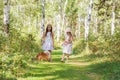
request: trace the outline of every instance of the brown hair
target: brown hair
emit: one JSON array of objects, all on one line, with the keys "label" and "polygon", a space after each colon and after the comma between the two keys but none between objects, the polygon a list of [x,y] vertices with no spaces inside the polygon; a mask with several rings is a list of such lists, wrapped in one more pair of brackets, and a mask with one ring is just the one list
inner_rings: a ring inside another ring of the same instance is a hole
[{"label": "brown hair", "polygon": [[47,36],[48,28],[50,25],[51,29],[50,31],[52,36],[53,38],[52,26],[51,24],[48,24],[46,28],[45,37]]},{"label": "brown hair", "polygon": [[70,33],[70,37],[72,37],[72,33],[70,32],[66,32],[69,33]]},{"label": "brown hair", "polygon": [[70,34],[70,36],[69,41],[71,37],[73,40],[73,36],[71,32],[66,32]]}]

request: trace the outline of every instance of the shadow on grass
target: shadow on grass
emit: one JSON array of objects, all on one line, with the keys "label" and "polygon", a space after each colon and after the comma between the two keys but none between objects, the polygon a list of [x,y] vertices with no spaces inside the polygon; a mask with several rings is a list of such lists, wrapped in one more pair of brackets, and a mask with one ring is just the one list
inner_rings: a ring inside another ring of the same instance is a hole
[{"label": "shadow on grass", "polygon": [[[49,64],[43,64],[45,65],[41,65],[41,67],[46,67],[42,69],[40,68],[33,68],[32,71],[31,71],[27,73],[22,77],[26,78],[29,77],[33,77],[44,78],[41,80],[45,79],[46,80],[93,80],[89,78],[86,74],[87,73],[81,72],[79,69],[81,68],[77,67],[64,64],[60,64],[54,65],[55,64],[50,65],[52,64],[47,65]],[[47,78],[47,77],[52,77],[48,79]]]},{"label": "shadow on grass", "polygon": [[83,56],[75,55],[77,57],[73,57],[72,60],[80,60],[84,62],[91,62],[97,60],[95,59],[100,59],[106,57],[110,57],[108,55],[104,54],[99,54],[101,53],[97,54],[93,53],[92,54],[88,54]]},{"label": "shadow on grass", "polygon": [[18,80],[15,78],[6,78],[0,77],[0,80]]},{"label": "shadow on grass", "polygon": [[[81,56],[81,60],[83,58],[85,61],[90,62],[96,60],[96,59],[105,57],[105,55],[101,54],[89,54],[91,55],[86,55],[82,57]],[[107,57],[107,56],[106,55],[106,57]]]},{"label": "shadow on grass", "polygon": [[62,54],[62,50],[54,50],[52,53],[52,58],[53,62],[60,62]]},{"label": "shadow on grass", "polygon": [[[116,61],[112,62],[106,62],[93,64],[81,67],[82,66],[77,66],[69,64],[59,63],[57,62],[60,61],[61,51],[61,50],[59,51],[53,51],[53,62],[51,63],[47,63],[49,62],[44,63],[32,64],[35,66],[31,66],[26,69],[26,73],[22,76],[20,76],[26,80],[26,78],[30,78],[33,77],[33,78],[37,78],[41,80],[120,80],[120,62]],[[101,58],[105,56],[106,55],[100,55],[99,57],[99,54],[89,54],[91,55],[87,55],[83,56],[83,60],[88,61],[90,60],[91,61],[95,60],[97,57]],[[81,57],[74,57],[76,58],[72,57],[74,58],[72,59],[81,60]],[[34,80],[36,79],[32,79]],[[91,77],[92,76],[94,77]],[[102,77],[99,77],[100,76]],[[28,80],[30,79],[27,79]]]},{"label": "shadow on grass", "polygon": [[95,73],[101,75],[102,75],[103,79],[101,80],[120,80],[120,62],[116,61],[117,62],[108,62],[93,64],[91,65],[86,67],[86,70],[90,72],[91,73]]}]

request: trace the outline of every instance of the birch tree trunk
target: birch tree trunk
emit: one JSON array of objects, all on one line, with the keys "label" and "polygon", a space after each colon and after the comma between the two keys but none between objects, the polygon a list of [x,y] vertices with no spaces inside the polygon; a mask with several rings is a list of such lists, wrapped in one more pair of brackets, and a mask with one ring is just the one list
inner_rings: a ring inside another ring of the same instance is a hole
[{"label": "birch tree trunk", "polygon": [[84,34],[85,40],[87,40],[88,34],[88,30],[87,21],[87,17],[85,17],[85,22],[84,20],[85,28],[85,36]]},{"label": "birch tree trunk", "polygon": [[81,21],[79,13],[78,14],[78,31],[77,29],[78,32],[76,33],[79,33],[75,36],[78,38],[80,38],[80,25]]},{"label": "birch tree trunk", "polygon": [[[67,4],[68,2],[68,0],[66,0],[64,5],[63,14],[62,26],[61,31],[63,31],[63,29],[65,25],[65,20],[66,12],[65,14]],[[63,32],[61,32],[61,33],[62,33]]]},{"label": "birch tree trunk", "polygon": [[[78,14],[78,28],[76,36],[78,38],[80,38],[80,28],[81,24],[80,26],[82,19],[79,11]],[[81,2],[79,6],[82,10],[83,6],[82,3]]]},{"label": "birch tree trunk", "polygon": [[61,34],[62,36],[61,31],[62,33],[61,29],[62,25],[61,26],[62,20],[62,0],[59,0],[59,13],[56,17],[57,23],[56,27],[57,25],[57,42],[61,41],[60,40]]},{"label": "birch tree trunk", "polygon": [[90,23],[91,19],[92,9],[93,4],[93,0],[90,0],[90,3],[88,8],[88,12],[87,21],[85,18],[85,40],[88,40],[89,30]]},{"label": "birch tree trunk", "polygon": [[7,36],[9,35],[9,22],[10,10],[10,4],[9,6],[10,0],[4,0],[4,31]]},{"label": "birch tree trunk", "polygon": [[98,19],[97,14],[95,14],[94,21],[94,28],[93,32],[95,36],[98,32],[97,33],[98,29],[97,31],[98,27]]},{"label": "birch tree trunk", "polygon": [[111,30],[111,35],[115,34],[114,33],[115,25],[115,1],[113,4],[112,13],[112,17]]},{"label": "birch tree trunk", "polygon": [[41,34],[40,35],[42,36],[44,32],[45,20],[45,0],[41,0],[42,2],[42,16],[41,29]]},{"label": "birch tree trunk", "polygon": [[63,8],[62,10],[63,6],[62,8],[63,1],[61,0],[60,0],[60,4],[59,8],[60,12],[60,18],[59,16],[60,23],[59,21],[60,28],[59,26],[60,34],[59,34],[61,37],[62,33],[62,29],[60,29],[64,26],[62,25],[63,13]]},{"label": "birch tree trunk", "polygon": [[57,20],[56,24],[57,22],[57,42],[59,42],[60,38],[61,27],[60,26],[60,22],[59,18],[60,20],[60,15],[57,15],[56,20]]}]

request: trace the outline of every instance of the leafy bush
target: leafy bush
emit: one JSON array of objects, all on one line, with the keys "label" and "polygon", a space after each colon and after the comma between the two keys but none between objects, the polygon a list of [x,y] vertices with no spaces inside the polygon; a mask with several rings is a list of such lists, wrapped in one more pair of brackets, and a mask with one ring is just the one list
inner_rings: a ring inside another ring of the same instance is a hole
[{"label": "leafy bush", "polygon": [[89,49],[92,50],[93,53],[97,53],[100,52],[100,54],[105,54],[110,58],[113,60],[118,60],[120,57],[120,53],[119,55],[120,49],[120,31],[116,32],[113,36],[109,35],[102,35],[98,37],[88,41],[89,45]]},{"label": "leafy bush", "polygon": [[101,35],[95,36],[91,34],[92,35],[89,35],[88,41],[86,42],[83,40],[79,40],[74,43],[74,47],[73,52],[76,53],[80,53],[85,50],[86,46],[87,48],[87,43],[88,43],[89,50],[93,52],[90,52],[94,55],[98,54],[98,56],[99,58],[101,54],[102,57],[103,55],[111,59],[112,60],[119,60],[120,58],[120,31],[117,31],[114,35],[110,35],[104,34],[106,35]]},{"label": "leafy bush", "polygon": [[13,76],[18,76],[19,75],[18,72],[21,73],[23,73],[19,71],[21,71],[21,68],[26,68],[27,64],[24,58],[24,55],[23,55],[19,53],[8,53],[10,54],[6,53],[2,53],[4,54],[0,54],[0,66],[1,64],[0,69],[2,70],[1,77],[4,78],[8,76],[15,75]]},{"label": "leafy bush", "polygon": [[35,51],[40,51],[41,48],[39,44],[41,43],[37,44],[39,43],[36,43],[35,36],[34,36],[31,34],[19,33],[21,32],[13,28],[11,29],[10,30],[10,36],[9,37],[5,37],[5,36],[1,34],[0,37],[0,46],[1,44],[0,48],[1,52],[8,52],[6,53],[12,52],[10,53],[19,52],[30,52],[28,53]]},{"label": "leafy bush", "polygon": [[85,49],[86,43],[82,38],[81,40],[79,40],[73,43],[74,44],[73,49],[73,53],[75,54],[79,54],[80,53]]},{"label": "leafy bush", "polygon": [[41,43],[37,43],[36,39],[35,41],[35,36],[34,36],[31,34],[19,33],[21,32],[13,28],[11,28],[10,31],[10,35],[9,37],[5,37],[5,35],[4,34],[0,34],[0,74],[1,74],[0,78],[4,79],[3,80],[12,75],[14,76],[12,77],[20,76],[22,72],[23,75],[24,73],[25,72],[21,70],[24,68],[26,68],[26,67],[29,62],[29,60],[30,60],[37,54],[33,54],[33,52],[35,53],[39,53],[37,52],[41,51],[41,46],[39,44]]}]

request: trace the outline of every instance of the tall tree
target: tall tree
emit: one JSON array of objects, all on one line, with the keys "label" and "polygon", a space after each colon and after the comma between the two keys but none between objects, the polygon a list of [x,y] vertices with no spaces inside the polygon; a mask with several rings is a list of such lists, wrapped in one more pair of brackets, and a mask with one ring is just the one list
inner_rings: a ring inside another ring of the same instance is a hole
[{"label": "tall tree", "polygon": [[97,15],[98,17],[97,12],[95,12],[94,23],[94,28],[93,33],[96,35],[98,31],[97,28],[98,30],[98,19]]},{"label": "tall tree", "polygon": [[115,22],[115,1],[113,2],[112,13],[112,17],[111,30],[111,34],[113,35],[114,34]]},{"label": "tall tree", "polygon": [[43,35],[45,23],[45,0],[41,0],[42,2],[42,16],[41,29],[41,35]]},{"label": "tall tree", "polygon": [[92,9],[93,4],[93,0],[90,0],[89,6],[88,9],[88,14],[87,18],[86,16],[87,20],[85,18],[85,25],[86,23],[85,28],[85,40],[89,39],[88,38],[89,32],[89,28],[91,19]]},{"label": "tall tree", "polygon": [[78,29],[76,33],[76,37],[79,38],[80,36],[80,30],[81,24],[80,26],[81,22],[81,18],[79,12],[78,14]]},{"label": "tall tree", "polygon": [[[63,8],[63,13],[62,12],[63,16],[62,16],[62,28],[61,28],[61,31],[63,31],[63,28],[65,27],[65,16],[66,16],[65,10],[66,11],[66,7],[68,2],[68,0],[65,0],[64,6],[63,6],[64,8]],[[62,32],[61,33],[62,33]]]},{"label": "tall tree", "polygon": [[4,0],[4,30],[7,35],[9,35],[9,21],[10,9],[10,0]]},{"label": "tall tree", "polygon": [[57,22],[57,43],[60,39],[60,34],[61,30],[60,23],[60,17],[59,13],[56,17],[56,22],[57,20],[56,24]]},{"label": "tall tree", "polygon": [[59,12],[57,16],[56,15],[57,21],[57,41],[60,41],[61,33],[62,22],[63,16],[63,12],[62,14],[63,10],[62,7],[63,1],[61,0],[59,0]]},{"label": "tall tree", "polygon": [[[78,26],[76,34],[77,39],[78,38],[80,38],[80,35],[81,31],[80,30],[82,18],[79,10],[78,12]],[[77,6],[80,7],[82,9],[83,8],[83,4],[81,3]]]}]

